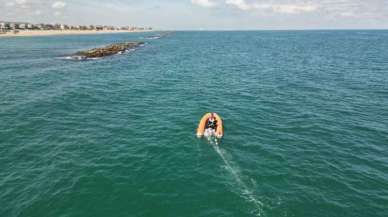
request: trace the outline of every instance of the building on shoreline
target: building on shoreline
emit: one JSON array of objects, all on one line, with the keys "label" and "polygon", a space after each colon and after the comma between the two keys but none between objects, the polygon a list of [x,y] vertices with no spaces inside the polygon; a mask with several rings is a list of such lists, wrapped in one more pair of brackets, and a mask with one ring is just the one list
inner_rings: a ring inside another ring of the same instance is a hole
[{"label": "building on shoreline", "polygon": [[12,32],[17,33],[18,31],[31,30],[39,31],[40,30],[44,31],[55,30],[62,30],[62,31],[66,30],[99,31],[142,31],[147,30],[149,31],[153,29],[150,27],[146,28],[142,27],[136,27],[124,26],[120,27],[103,25],[78,25],[56,24],[46,24],[42,23],[38,24],[34,24],[25,22],[10,22],[0,21],[0,33]]},{"label": "building on shoreline", "polygon": [[6,31],[6,23],[4,22],[0,22],[0,34],[3,33],[7,32]]}]

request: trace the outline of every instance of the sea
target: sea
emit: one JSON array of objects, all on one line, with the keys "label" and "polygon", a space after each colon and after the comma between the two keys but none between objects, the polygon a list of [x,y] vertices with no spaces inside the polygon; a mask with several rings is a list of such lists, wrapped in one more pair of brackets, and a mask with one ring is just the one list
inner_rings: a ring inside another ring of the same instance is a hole
[{"label": "sea", "polygon": [[[166,34],[157,32],[84,35],[0,38],[0,217],[6,217],[311,217],[386,217],[388,213],[388,30],[316,30],[309,31],[179,31]],[[144,41],[145,45],[129,52],[104,58],[79,61],[67,57],[79,51],[127,41]],[[201,118],[206,112],[217,112],[224,121],[224,138],[216,141],[196,138],[196,129]]]}]

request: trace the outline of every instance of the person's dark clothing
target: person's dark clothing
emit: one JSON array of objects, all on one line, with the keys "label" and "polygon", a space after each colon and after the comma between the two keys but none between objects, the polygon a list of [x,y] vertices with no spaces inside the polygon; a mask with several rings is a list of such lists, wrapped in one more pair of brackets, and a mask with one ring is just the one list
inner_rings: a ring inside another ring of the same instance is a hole
[{"label": "person's dark clothing", "polygon": [[213,121],[209,120],[208,120],[205,128],[207,129],[208,128],[214,129],[215,130],[217,126],[217,121],[214,119]]}]

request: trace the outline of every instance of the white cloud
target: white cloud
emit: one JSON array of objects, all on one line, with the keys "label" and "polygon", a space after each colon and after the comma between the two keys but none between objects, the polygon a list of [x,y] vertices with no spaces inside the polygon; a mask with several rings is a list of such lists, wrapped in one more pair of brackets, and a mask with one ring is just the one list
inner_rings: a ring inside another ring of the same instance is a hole
[{"label": "white cloud", "polygon": [[52,8],[56,9],[60,9],[65,7],[66,5],[66,3],[61,1],[57,1],[52,4]]},{"label": "white cloud", "polygon": [[278,13],[293,14],[304,13],[316,11],[318,8],[318,6],[317,5],[309,4],[299,4],[301,5],[294,4],[296,5],[289,4],[285,4],[283,5],[273,5],[272,8],[273,11]]},{"label": "white cloud", "polygon": [[202,7],[206,7],[208,8],[216,6],[216,3],[212,0],[191,0],[192,4],[198,5]]},{"label": "white cloud", "polygon": [[345,17],[355,17],[355,14],[353,12],[347,11],[349,12],[340,12],[339,15]]},{"label": "white cloud", "polygon": [[244,0],[226,0],[225,2],[226,4],[234,6],[241,10],[255,10],[253,9],[260,10],[270,10],[273,12],[277,13],[292,14],[296,14],[306,12],[312,12],[318,9],[318,5],[313,4],[309,3],[305,3],[285,4],[273,4],[269,3],[267,4],[251,2],[252,3],[248,3]]},{"label": "white cloud", "polygon": [[245,0],[226,0],[225,3],[229,5],[232,5],[242,10],[249,10],[253,8],[255,6],[253,5],[248,4]]},{"label": "white cloud", "polygon": [[13,2],[8,2],[5,4],[7,7],[11,7],[15,5],[15,3]]},{"label": "white cloud", "polygon": [[27,2],[27,0],[16,0],[15,2],[20,5],[26,4]]},{"label": "white cloud", "polygon": [[[288,14],[292,14],[307,13],[315,11],[319,8],[319,5],[315,3],[311,3],[303,1],[292,1],[292,3],[285,2],[281,3],[272,3],[272,1],[268,1],[266,4],[265,1],[260,1],[260,3],[256,0],[257,1],[237,0],[223,0],[224,4],[232,6],[240,10],[246,11],[253,10],[268,10],[274,13]],[[215,1],[211,0],[192,0],[192,3],[204,7],[213,7],[217,5]]]}]

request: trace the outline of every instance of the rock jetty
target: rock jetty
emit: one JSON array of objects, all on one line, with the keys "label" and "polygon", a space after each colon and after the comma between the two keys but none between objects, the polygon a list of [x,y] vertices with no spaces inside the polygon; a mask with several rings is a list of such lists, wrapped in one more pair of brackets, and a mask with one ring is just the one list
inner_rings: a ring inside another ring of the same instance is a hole
[{"label": "rock jetty", "polygon": [[113,55],[122,53],[128,50],[136,48],[144,44],[144,42],[126,42],[124,43],[118,43],[114,44],[101,48],[95,48],[90,50],[77,52],[74,56],[79,57],[79,59],[99,58]]}]

